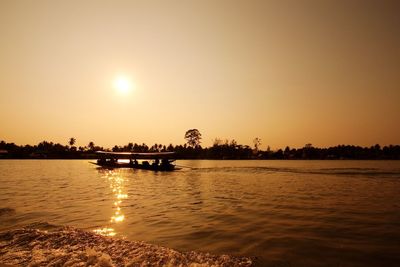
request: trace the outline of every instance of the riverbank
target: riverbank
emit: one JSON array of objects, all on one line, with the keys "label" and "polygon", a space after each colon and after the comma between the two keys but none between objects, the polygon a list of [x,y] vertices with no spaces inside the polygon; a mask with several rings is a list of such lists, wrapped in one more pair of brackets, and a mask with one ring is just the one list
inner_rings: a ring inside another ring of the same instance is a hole
[{"label": "riverbank", "polygon": [[388,145],[382,147],[378,144],[368,147],[364,147],[352,145],[340,145],[324,148],[313,147],[310,143],[301,148],[292,148],[288,147],[272,150],[268,147],[265,151],[259,150],[258,147],[254,149],[249,146],[237,144],[233,139],[232,142],[216,143],[209,147],[204,147],[198,146],[194,148],[190,146],[184,145],[168,146],[157,144],[150,147],[145,144],[140,145],[131,143],[124,146],[115,146],[111,148],[105,148],[91,145],[84,147],[66,146],[56,143],[44,141],[36,145],[17,145],[13,143],[7,143],[4,141],[0,141],[0,158],[11,159],[95,159],[99,157],[96,151],[131,152],[142,153],[153,152],[175,152],[174,159],[207,159],[211,160],[222,159],[297,159],[303,160],[308,159],[330,160],[337,159],[344,159],[353,160],[357,159],[370,160],[380,159],[381,160],[400,160],[400,145]]},{"label": "riverbank", "polygon": [[192,251],[188,252],[181,252],[168,248],[154,245],[142,242],[132,241],[103,236],[90,232],[71,227],[64,227],[47,230],[43,230],[28,227],[20,229],[6,231],[0,233],[0,261],[7,266],[100,266],[104,267],[115,266],[234,266],[252,266],[252,259],[244,257],[237,257],[226,255],[213,255],[208,253],[196,252]]}]

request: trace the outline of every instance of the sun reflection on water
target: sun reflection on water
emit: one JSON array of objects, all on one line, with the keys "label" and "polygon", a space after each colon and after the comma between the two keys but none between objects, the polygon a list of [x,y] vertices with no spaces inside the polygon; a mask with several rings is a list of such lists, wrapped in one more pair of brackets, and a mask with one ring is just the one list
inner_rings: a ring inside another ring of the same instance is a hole
[{"label": "sun reflection on water", "polygon": [[93,230],[95,233],[105,236],[115,236],[115,234],[116,234],[114,229],[113,228],[109,228],[105,227],[106,228],[100,228]]},{"label": "sun reflection on water", "polygon": [[105,172],[105,177],[110,184],[110,188],[112,192],[114,197],[114,201],[113,206],[114,212],[110,219],[111,225],[103,228],[99,228],[94,230],[95,233],[105,236],[115,236],[116,232],[112,225],[119,223],[125,220],[125,217],[123,213],[121,208],[121,204],[123,200],[128,198],[128,195],[124,191],[124,178],[118,173],[112,170]]}]

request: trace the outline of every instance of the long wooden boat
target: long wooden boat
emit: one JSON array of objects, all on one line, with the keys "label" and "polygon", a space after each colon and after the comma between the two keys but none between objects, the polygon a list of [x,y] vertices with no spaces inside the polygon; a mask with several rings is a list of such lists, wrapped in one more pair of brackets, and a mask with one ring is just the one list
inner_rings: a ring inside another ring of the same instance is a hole
[{"label": "long wooden boat", "polygon": [[[175,159],[173,158],[174,152],[157,152],[145,153],[123,152],[118,152],[96,151],[99,156],[96,162],[90,162],[104,168],[129,168],[149,170],[156,171],[172,171],[177,169],[174,163]],[[150,159],[153,162],[149,162]]]}]

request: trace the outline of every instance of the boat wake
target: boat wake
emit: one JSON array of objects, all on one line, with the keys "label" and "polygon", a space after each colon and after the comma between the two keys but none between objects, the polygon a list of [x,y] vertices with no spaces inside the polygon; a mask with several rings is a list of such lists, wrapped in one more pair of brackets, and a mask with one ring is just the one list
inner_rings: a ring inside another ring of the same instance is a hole
[{"label": "boat wake", "polygon": [[251,266],[252,262],[251,258],[228,256],[230,255],[212,255],[207,253],[193,252],[179,252],[175,250],[142,242],[130,241],[103,236],[90,232],[70,227],[45,227],[47,230],[29,227],[25,228],[13,230],[0,233],[0,261],[7,266],[99,266],[107,267],[110,266]]},{"label": "boat wake", "polygon": [[291,173],[300,174],[323,175],[356,176],[379,177],[400,178],[400,169],[390,170],[382,170],[375,168],[319,168],[315,169],[297,168],[266,167],[257,166],[257,167],[247,167],[224,167],[202,168],[192,168],[191,171],[210,172],[238,172],[265,173]]}]

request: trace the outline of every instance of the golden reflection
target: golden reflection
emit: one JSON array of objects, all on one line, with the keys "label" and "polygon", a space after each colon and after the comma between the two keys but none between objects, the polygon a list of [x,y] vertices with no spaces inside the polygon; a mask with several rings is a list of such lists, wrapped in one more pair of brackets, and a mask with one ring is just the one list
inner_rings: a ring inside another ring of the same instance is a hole
[{"label": "golden reflection", "polygon": [[[115,224],[124,221],[125,217],[122,211],[121,206],[122,200],[127,199],[128,195],[124,191],[124,178],[120,174],[113,171],[109,171],[104,174],[106,178],[110,184],[110,188],[113,194],[114,198],[113,207],[115,213],[111,216],[110,223]],[[94,230],[95,233],[105,236],[115,236],[116,234],[114,228],[110,227],[105,227],[103,228],[99,228]]]},{"label": "golden reflection", "polygon": [[112,228],[101,228],[93,230],[95,233],[105,236],[115,236],[115,234],[116,234],[114,229]]},{"label": "golden reflection", "polygon": [[117,216],[112,216],[111,218],[111,222],[119,222],[123,221],[125,217],[123,216],[125,215],[119,215]]}]

